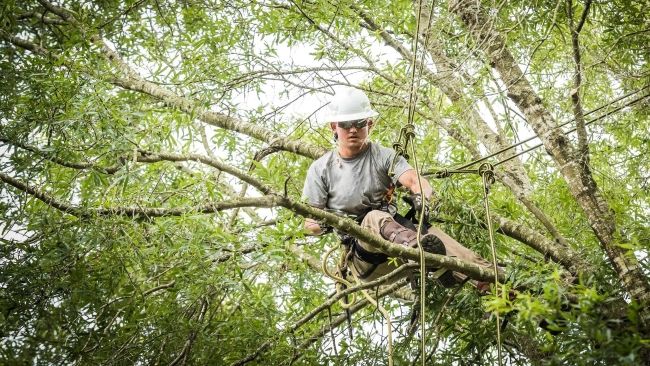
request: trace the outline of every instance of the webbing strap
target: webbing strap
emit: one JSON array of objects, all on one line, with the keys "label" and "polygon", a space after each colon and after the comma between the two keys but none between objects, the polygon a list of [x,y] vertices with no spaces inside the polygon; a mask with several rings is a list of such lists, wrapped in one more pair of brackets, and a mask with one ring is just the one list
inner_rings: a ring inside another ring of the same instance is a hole
[{"label": "webbing strap", "polygon": [[365,262],[370,263],[376,265],[386,262],[388,259],[388,255],[380,252],[371,252],[365,249],[360,245],[355,238],[355,243],[353,247],[352,247],[354,252],[357,257]]}]

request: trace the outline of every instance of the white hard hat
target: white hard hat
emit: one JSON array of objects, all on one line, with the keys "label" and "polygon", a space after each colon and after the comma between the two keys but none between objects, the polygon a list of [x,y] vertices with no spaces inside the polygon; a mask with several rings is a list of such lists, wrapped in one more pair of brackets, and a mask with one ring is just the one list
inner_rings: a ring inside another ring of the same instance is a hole
[{"label": "white hard hat", "polygon": [[355,88],[347,87],[336,92],[329,104],[327,105],[325,115],[322,120],[324,123],[349,121],[374,117],[375,117],[379,114],[372,109],[368,98],[364,92]]}]

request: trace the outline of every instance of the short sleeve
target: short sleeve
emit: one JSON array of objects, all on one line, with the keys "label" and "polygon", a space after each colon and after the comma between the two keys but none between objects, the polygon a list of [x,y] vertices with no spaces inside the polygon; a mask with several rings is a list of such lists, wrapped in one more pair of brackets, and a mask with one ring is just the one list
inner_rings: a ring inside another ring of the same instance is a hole
[{"label": "short sleeve", "polygon": [[[395,163],[394,170],[394,175],[391,179],[393,184],[397,185],[398,180],[401,175],[407,171],[413,169],[403,156],[398,156]],[[386,171],[390,171],[390,167],[396,154],[396,152],[392,149],[384,147],[380,147],[380,152],[381,160],[384,162]]]},{"label": "short sleeve", "polygon": [[[413,169],[403,156],[399,156],[395,164],[394,171],[395,174],[392,178],[392,182],[396,185],[398,181],[400,176],[407,171]],[[392,159],[394,155],[392,155],[391,158],[391,162],[392,164]]]},{"label": "short sleeve", "polygon": [[308,170],[307,173],[303,189],[302,197],[309,205],[321,208],[325,208],[327,203],[327,191],[324,179],[319,171],[317,164],[313,163]]}]

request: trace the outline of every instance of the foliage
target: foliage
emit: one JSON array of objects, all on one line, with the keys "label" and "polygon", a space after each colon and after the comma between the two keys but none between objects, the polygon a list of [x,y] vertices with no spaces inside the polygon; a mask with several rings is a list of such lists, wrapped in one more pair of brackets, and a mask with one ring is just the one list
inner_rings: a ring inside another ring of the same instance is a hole
[{"label": "foliage", "polygon": [[[318,152],[331,147],[331,131],[318,120],[318,108],[335,87],[350,84],[365,90],[381,115],[370,137],[390,147],[406,122],[412,69],[410,53],[417,24],[418,1],[365,2],[295,1],[100,1],[64,0],[52,7],[48,2],[5,1],[0,7],[0,234],[0,364],[236,364],[250,355],[256,364],[371,365],[387,363],[386,322],[372,305],[353,314],[348,326],[341,305],[336,303],[299,325],[298,321],[333,295],[334,284],[304,258],[317,260],[338,243],[334,235],[308,239],[302,232],[302,219],[288,208],[238,205],[240,199],[267,196],[261,185],[298,202],[306,169],[316,155],[283,147],[287,140]],[[496,364],[495,313],[508,322],[502,335],[504,364],[636,365],[647,362],[649,331],[640,318],[644,305],[630,297],[564,177],[544,149],[536,149],[497,169],[498,178],[489,195],[491,213],[530,229],[586,266],[576,273],[515,235],[496,235],[497,254],[508,275],[499,295],[480,297],[471,286],[445,290],[432,280],[426,282],[427,362],[438,364]],[[498,148],[483,131],[490,128],[505,147],[534,134],[503,82],[464,25],[446,3],[433,2],[430,36],[420,35],[417,106],[414,119],[416,156],[422,172],[458,166]],[[649,129],[648,98],[589,124],[589,167],[614,216],[617,245],[637,261],[643,275],[650,273]],[[538,0],[531,2],[482,2],[492,21],[557,123],[574,119],[571,97],[575,67],[567,6],[572,6],[576,24],[587,5],[583,2]],[[581,101],[586,112],[648,84],[648,29],[640,3],[620,0],[593,2],[579,38],[582,61]],[[491,258],[480,176],[455,175],[434,182],[441,206],[435,218],[445,231],[484,257]],[[420,332],[409,327],[416,304],[395,294],[379,301],[392,314],[395,365],[419,363]],[[258,182],[251,186],[190,154],[232,166]],[[28,190],[9,183],[8,176],[80,211],[66,211]],[[545,214],[566,244],[562,244],[524,201],[529,201]],[[505,182],[508,171],[521,180],[524,194]],[[204,211],[202,207],[232,201],[235,209]],[[520,290],[516,300],[506,296],[511,287]],[[98,39],[119,55],[110,57]],[[118,208],[131,208],[134,214],[123,214]],[[405,49],[392,47],[384,35]],[[45,50],[30,49],[20,39]],[[188,157],[174,160],[163,153]]]}]

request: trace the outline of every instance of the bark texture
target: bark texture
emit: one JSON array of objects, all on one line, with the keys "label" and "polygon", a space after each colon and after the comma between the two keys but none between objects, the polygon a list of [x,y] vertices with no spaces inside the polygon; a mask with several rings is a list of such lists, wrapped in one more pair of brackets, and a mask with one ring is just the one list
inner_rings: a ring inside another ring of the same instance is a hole
[{"label": "bark texture", "polygon": [[480,3],[474,0],[451,0],[450,10],[459,17],[468,29],[475,42],[485,54],[489,63],[499,74],[507,88],[508,96],[525,115],[530,126],[541,140],[546,149],[557,165],[570,191],[582,209],[589,223],[624,287],[629,294],[642,305],[642,317],[647,329],[650,318],[650,285],[633,254],[618,246],[618,236],[613,215],[597,186],[595,181],[588,168],[580,163],[570,143],[525,76],[519,65],[509,50],[505,38],[492,27],[492,21],[486,14]]}]

